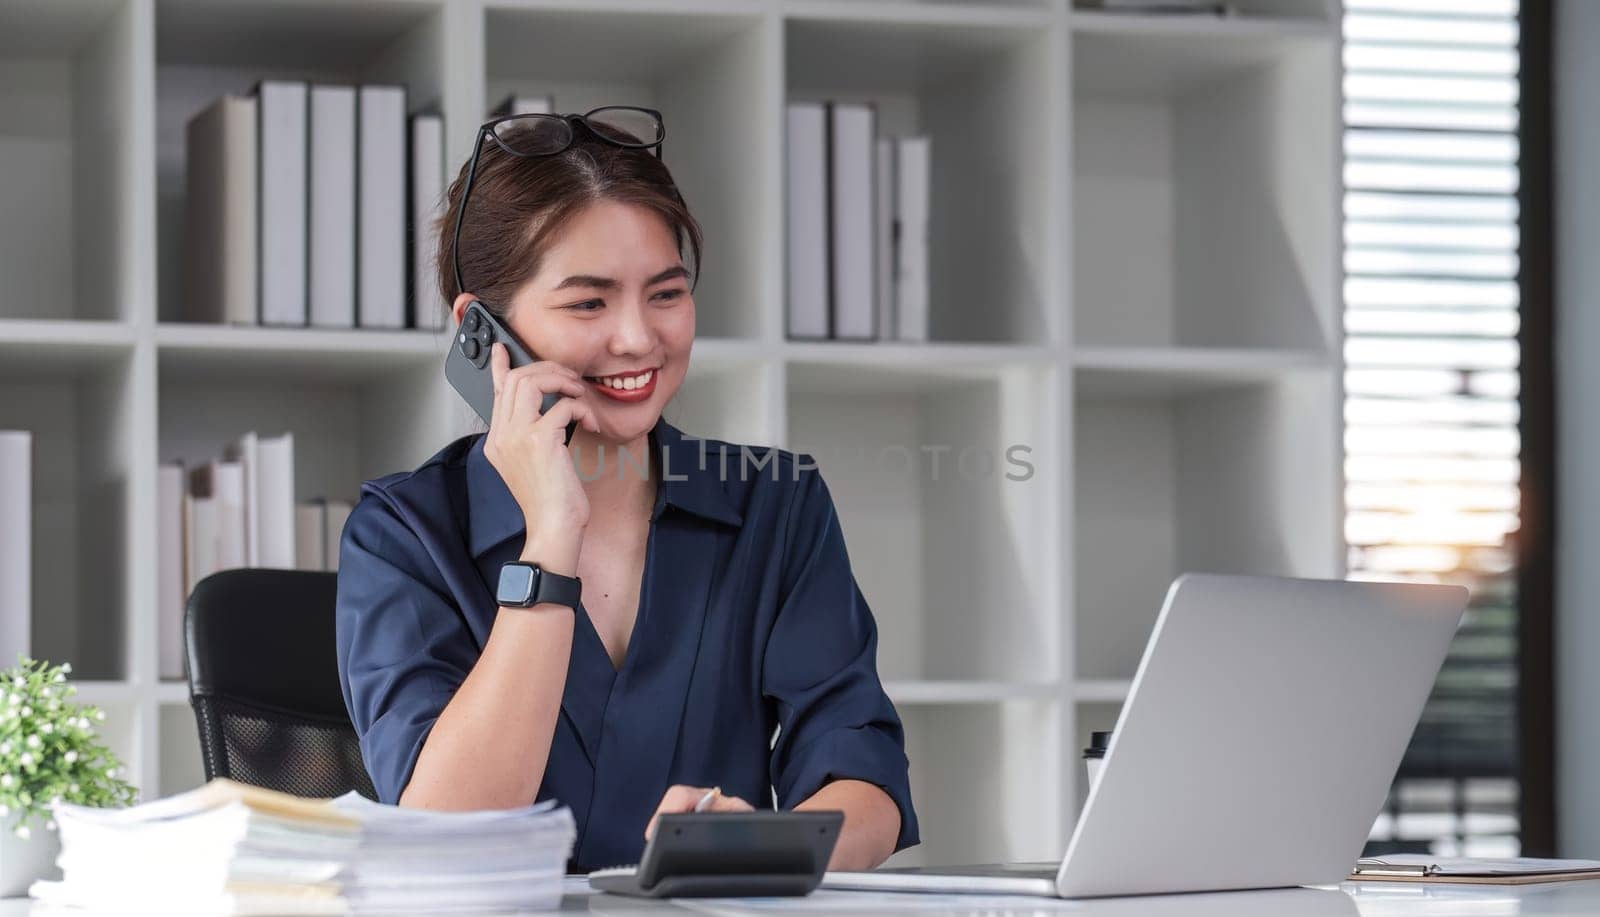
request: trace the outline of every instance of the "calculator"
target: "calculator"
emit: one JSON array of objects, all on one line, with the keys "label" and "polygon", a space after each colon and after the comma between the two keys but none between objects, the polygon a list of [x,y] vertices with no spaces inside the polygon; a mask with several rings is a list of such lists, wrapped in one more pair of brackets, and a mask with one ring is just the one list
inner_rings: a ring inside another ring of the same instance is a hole
[{"label": "calculator", "polygon": [[589,873],[589,884],[597,891],[645,897],[804,896],[819,886],[843,823],[843,811],[798,811],[680,813],[661,816],[638,864],[599,869]]}]

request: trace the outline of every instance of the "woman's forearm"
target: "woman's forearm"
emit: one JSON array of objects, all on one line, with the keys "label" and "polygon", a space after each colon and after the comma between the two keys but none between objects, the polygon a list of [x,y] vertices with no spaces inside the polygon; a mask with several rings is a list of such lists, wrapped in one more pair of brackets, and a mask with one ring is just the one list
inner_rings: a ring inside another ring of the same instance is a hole
[{"label": "woman's forearm", "polygon": [[[469,810],[518,807],[535,800],[547,764],[565,683],[571,649],[575,612],[564,605],[543,604],[527,608],[500,608],[482,654],[432,727],[398,804],[411,807],[444,810]],[[570,576],[577,562],[564,551],[541,550],[530,543],[522,558]]]},{"label": "woman's forearm", "polygon": [[831,870],[865,870],[875,868],[891,855],[901,827],[898,807],[889,795],[876,785],[862,780],[833,780],[794,808],[798,811],[819,809],[842,810],[845,814],[845,821],[827,868]]}]

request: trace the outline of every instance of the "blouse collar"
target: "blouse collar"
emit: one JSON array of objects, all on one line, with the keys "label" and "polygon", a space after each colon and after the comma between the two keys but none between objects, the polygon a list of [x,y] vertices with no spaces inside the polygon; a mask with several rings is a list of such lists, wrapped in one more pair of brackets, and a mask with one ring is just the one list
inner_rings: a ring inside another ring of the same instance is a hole
[{"label": "blouse collar", "polygon": [[[686,435],[660,417],[647,436],[658,457],[662,473],[650,519],[654,524],[668,505],[701,518],[734,526],[742,525],[743,513],[731,500],[720,477],[720,469],[731,466],[718,455],[722,449],[737,449],[721,442]],[[473,555],[478,556],[525,529],[524,515],[498,472],[484,454],[485,434],[477,436],[466,457],[466,472],[469,512],[469,545]]]}]

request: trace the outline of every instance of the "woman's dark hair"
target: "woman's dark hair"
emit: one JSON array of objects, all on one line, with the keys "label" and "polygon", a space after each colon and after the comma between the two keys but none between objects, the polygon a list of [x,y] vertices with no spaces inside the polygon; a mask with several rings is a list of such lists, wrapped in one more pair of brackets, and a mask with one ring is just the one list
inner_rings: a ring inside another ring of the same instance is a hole
[{"label": "woman's dark hair", "polygon": [[[589,205],[604,199],[643,206],[657,213],[671,230],[681,256],[686,238],[692,253],[691,279],[697,285],[703,239],[701,227],[689,211],[666,165],[649,149],[623,148],[599,139],[576,123],[573,144],[560,154],[532,158],[509,154],[491,138],[484,139],[460,236],[462,281],[498,316],[503,318],[514,292],[539,270],[545,252],[566,224]],[[452,265],[451,233],[460,205],[467,167],[465,163],[447,191],[447,210],[434,224],[439,240],[436,263],[441,292],[448,310],[459,294]]]}]

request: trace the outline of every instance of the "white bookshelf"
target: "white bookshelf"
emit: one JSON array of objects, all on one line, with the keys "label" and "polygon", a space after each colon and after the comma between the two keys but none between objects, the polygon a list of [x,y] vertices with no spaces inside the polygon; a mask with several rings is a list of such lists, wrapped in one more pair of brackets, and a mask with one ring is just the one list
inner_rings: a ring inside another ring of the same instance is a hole
[{"label": "white bookshelf", "polygon": [[[914,0],[368,0],[332,5],[283,0],[13,0],[0,7],[0,209],[15,215],[0,231],[0,426],[36,433],[35,653],[73,664],[85,697],[108,708],[107,734],[147,796],[196,785],[203,774],[184,685],[157,679],[156,482],[158,462],[209,458],[244,430],[295,433],[298,497],[354,495],[361,480],[416,464],[465,430],[465,412],[440,378],[447,338],[427,332],[225,327],[179,323],[185,120],[214,97],[267,77],[406,82],[412,107],[442,110],[452,174],[489,107],[509,92],[553,93],[562,112],[621,102],[660,107],[667,121],[666,159],[707,234],[692,373],[666,417],[691,433],[814,453],[839,507],[855,572],[880,624],[879,669],[905,720],[924,845],[896,858],[903,863],[1048,859],[1062,853],[1082,796],[1079,748],[1114,721],[1169,580],[1183,570],[1341,576],[1337,15],[1323,0],[1258,0],[1233,19],[1144,18],[1071,8],[1068,0],[921,3]],[[926,132],[933,138],[930,343],[833,343],[784,340],[783,103],[803,99],[872,100],[885,133]],[[1032,474],[1007,481],[1006,448],[1021,445]],[[871,461],[910,454],[917,471]]]}]

